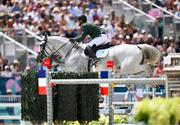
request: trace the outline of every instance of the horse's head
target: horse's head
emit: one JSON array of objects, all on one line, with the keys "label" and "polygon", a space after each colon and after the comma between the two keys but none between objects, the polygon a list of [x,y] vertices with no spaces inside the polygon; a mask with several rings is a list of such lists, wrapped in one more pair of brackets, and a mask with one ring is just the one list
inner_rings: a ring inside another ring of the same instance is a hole
[{"label": "horse's head", "polygon": [[45,57],[47,57],[46,53],[45,55],[45,50],[47,43],[47,35],[45,32],[44,37],[44,38],[41,43],[40,48],[40,52],[38,53],[37,60],[36,58],[37,63],[41,63]]},{"label": "horse's head", "polygon": [[[44,47],[39,47],[42,48],[39,50],[41,50],[38,54],[37,58],[36,59],[37,63],[41,63],[43,60],[43,59],[47,57],[45,53],[45,50],[42,49]],[[43,44],[40,46],[45,46]]]},{"label": "horse's head", "polygon": [[76,47],[77,45],[70,42],[69,39],[63,37],[55,36],[54,36],[47,37],[46,36],[42,43],[40,47],[40,51],[37,57],[36,61],[39,63],[41,63],[42,62],[44,58],[48,57],[55,62],[58,63],[64,62],[65,61],[61,58],[68,56],[72,49]]}]

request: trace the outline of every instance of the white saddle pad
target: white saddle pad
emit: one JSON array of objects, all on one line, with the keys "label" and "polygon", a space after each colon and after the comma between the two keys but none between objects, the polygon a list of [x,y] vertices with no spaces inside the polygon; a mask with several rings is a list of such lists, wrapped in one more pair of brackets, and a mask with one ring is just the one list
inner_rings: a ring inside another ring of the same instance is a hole
[{"label": "white saddle pad", "polygon": [[108,49],[101,49],[103,50],[98,50],[96,53],[96,57],[98,58],[102,58],[106,57],[108,53]]}]

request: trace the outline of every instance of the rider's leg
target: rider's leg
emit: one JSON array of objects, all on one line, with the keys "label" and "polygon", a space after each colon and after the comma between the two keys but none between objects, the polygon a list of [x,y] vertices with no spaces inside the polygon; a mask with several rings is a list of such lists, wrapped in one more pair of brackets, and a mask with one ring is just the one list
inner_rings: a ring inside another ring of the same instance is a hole
[{"label": "rider's leg", "polygon": [[96,38],[89,42],[87,47],[86,47],[84,51],[85,55],[86,55],[93,59],[93,65],[97,63],[95,62],[98,62],[96,55],[96,53],[93,49],[92,47],[94,46],[98,46],[106,42],[108,38],[107,35],[103,34],[101,36]]},{"label": "rider's leg", "polygon": [[86,46],[85,50],[84,51],[85,55],[88,56],[88,57],[93,59],[96,58],[95,52],[93,50],[90,46]]},{"label": "rider's leg", "polygon": [[87,46],[84,51],[85,55],[88,56],[91,60],[92,58],[92,65],[95,65],[98,61],[97,56],[96,58],[96,53],[93,49],[92,47],[88,46]]},{"label": "rider's leg", "polygon": [[87,45],[88,45],[85,49],[85,51],[84,51],[86,55],[92,58],[95,58],[96,57],[95,52],[94,52],[92,47],[94,46],[98,46],[106,42],[108,38],[107,35],[103,34],[99,37],[95,38],[88,43]]},{"label": "rider's leg", "polygon": [[104,43],[108,40],[108,38],[106,34],[103,34],[99,37],[97,37],[93,39],[93,40],[88,43],[88,46],[92,47],[95,43],[96,46],[98,46]]}]

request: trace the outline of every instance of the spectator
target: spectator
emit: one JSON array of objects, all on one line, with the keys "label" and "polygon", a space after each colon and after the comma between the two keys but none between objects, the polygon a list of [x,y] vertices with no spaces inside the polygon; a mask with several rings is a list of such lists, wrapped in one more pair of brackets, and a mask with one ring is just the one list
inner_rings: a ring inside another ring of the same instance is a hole
[{"label": "spectator", "polygon": [[175,43],[173,42],[171,42],[169,47],[167,49],[167,53],[176,53],[175,47]]},{"label": "spectator", "polygon": [[176,16],[180,17],[180,6],[177,11],[175,13]]},{"label": "spectator", "polygon": [[167,36],[164,36],[163,41],[163,43],[167,44],[169,47],[169,40]]},{"label": "spectator", "polygon": [[76,11],[73,13],[77,14],[74,16],[78,17],[82,15],[83,13],[83,11],[81,10],[83,10],[81,6],[81,3],[77,4],[79,5],[76,5],[74,9]]},{"label": "spectator", "polygon": [[115,46],[113,45],[119,45],[121,43],[117,42],[117,38],[116,37],[118,36],[113,36],[115,37],[112,37],[111,41],[111,45]]},{"label": "spectator", "polygon": [[139,38],[138,33],[134,33],[133,36],[131,43],[132,44],[137,44],[138,42],[138,36]]},{"label": "spectator", "polygon": [[180,53],[180,42],[179,41],[175,43],[175,51],[176,53]]},{"label": "spectator", "polygon": [[28,13],[28,16],[33,17],[31,18],[35,21],[40,21],[40,15],[39,10],[35,7],[33,7],[32,11]]},{"label": "spectator", "polygon": [[[12,115],[10,116],[14,115],[14,108],[12,107],[6,107],[6,109],[9,115]],[[14,95],[13,94],[11,89],[7,89],[6,92],[8,96]]]},{"label": "spectator", "polygon": [[13,63],[12,67],[11,65],[11,70],[13,74],[18,74],[20,71],[20,62],[18,60],[14,60]]},{"label": "spectator", "polygon": [[9,66],[7,65],[6,64],[5,69],[1,74],[1,76],[6,77],[12,77],[13,75],[11,71]]},{"label": "spectator", "polygon": [[61,19],[61,15],[60,11],[58,7],[54,7],[52,13],[53,18],[54,16],[54,21],[57,22],[59,22]]},{"label": "spectator", "polygon": [[164,23],[162,17],[157,17],[157,23],[158,37],[160,39],[162,39],[163,33],[163,29]]},{"label": "spectator", "polygon": [[167,50],[168,46],[167,43],[163,43],[162,46],[163,47],[159,49],[163,56],[166,56],[167,54]]},{"label": "spectator", "polygon": [[131,43],[131,39],[129,35],[126,35],[125,40],[126,44],[130,44]]},{"label": "spectator", "polygon": [[141,88],[139,86],[137,89],[136,84],[134,84],[134,97],[136,102],[142,101],[143,97],[143,92]]},{"label": "spectator", "polygon": [[75,8],[75,3],[72,1],[70,1],[70,3],[68,7],[67,8],[69,13],[73,15],[72,16],[73,18],[77,16],[76,15],[75,11],[76,13]]},{"label": "spectator", "polygon": [[[93,15],[91,14],[89,9],[87,8],[86,7],[85,14],[87,18],[88,22],[89,23],[93,23]],[[98,21],[97,19],[95,22]]]},{"label": "spectator", "polygon": [[100,27],[104,29],[108,36],[108,37],[112,38],[110,37],[114,36],[115,32],[114,33],[114,28],[113,27],[108,20],[104,20],[103,25]]},{"label": "spectator", "polygon": [[90,0],[87,6],[89,9],[94,9],[96,5],[95,1],[91,0]]},{"label": "spectator", "polygon": [[11,89],[7,89],[6,91],[7,95],[12,95],[12,90]]},{"label": "spectator", "polygon": [[11,9],[12,14],[13,13],[18,13],[16,12],[20,13],[21,11],[21,10],[18,0],[15,0],[15,1]]},{"label": "spectator", "polygon": [[104,5],[103,4],[99,4],[101,5],[98,5],[97,14],[99,18],[100,21],[102,21],[106,13],[104,9]]},{"label": "spectator", "polygon": [[145,42],[145,36],[141,34],[140,33],[139,38],[138,44],[144,44]]},{"label": "spectator", "polygon": [[150,45],[153,41],[153,38],[151,34],[148,34],[146,43]]},{"label": "spectator", "polygon": [[97,8],[95,8],[94,11],[93,17],[93,21],[100,20],[100,18],[97,12]]},{"label": "spectator", "polygon": [[75,22],[72,15],[69,15],[69,20],[67,22],[67,28],[70,29],[76,29]]},{"label": "spectator", "polygon": [[155,69],[154,68],[153,76],[158,77],[158,76],[162,76],[163,74],[163,62],[161,61]]},{"label": "spectator", "polygon": [[30,66],[26,66],[25,70],[23,70],[27,73],[31,71],[31,70]]},{"label": "spectator", "polygon": [[118,38],[119,42],[118,44],[126,44],[126,42],[124,38],[123,34],[121,34],[118,36],[119,40]]},{"label": "spectator", "polygon": [[17,19],[13,25],[13,29],[16,30],[16,35],[22,35],[23,33],[22,29],[25,28],[25,24],[24,26],[23,21],[22,19]]}]

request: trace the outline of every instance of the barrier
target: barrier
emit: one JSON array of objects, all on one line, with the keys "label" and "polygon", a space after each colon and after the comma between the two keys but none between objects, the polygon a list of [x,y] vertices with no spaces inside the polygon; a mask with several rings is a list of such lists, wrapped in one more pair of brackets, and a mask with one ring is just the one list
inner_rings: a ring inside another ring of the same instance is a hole
[{"label": "barrier", "polygon": [[[21,107],[21,103],[20,102],[14,103],[4,102],[6,103],[0,103],[0,108],[5,108],[6,110],[5,111],[7,112],[1,113],[0,118],[0,120],[4,121],[5,120],[19,120],[20,122],[21,118],[21,113],[20,115]],[[6,113],[8,112],[11,114]],[[9,109],[11,110],[8,110]]]},{"label": "barrier", "polygon": [[[53,108],[52,91],[52,87],[56,85],[65,84],[63,85],[74,84],[105,84],[109,85],[109,116],[110,124],[113,124],[113,105],[130,105],[134,104],[129,102],[121,103],[112,103],[113,89],[112,85],[117,84],[126,85],[135,84],[133,83],[139,84],[148,85],[146,84],[154,86],[159,85],[164,85],[164,83],[166,87],[167,83],[167,77],[151,78],[110,78],[111,79],[107,79],[107,76],[109,77],[110,75],[108,75],[106,74],[106,79],[51,79],[51,68],[47,68],[46,71],[47,74],[46,79],[47,84],[46,88],[47,100],[47,117],[48,125],[52,125],[53,121]],[[111,67],[108,67],[112,69],[113,65],[107,64]],[[111,74],[111,77],[112,77],[112,70],[110,70]],[[108,72],[110,71],[105,71]],[[155,94],[155,91],[154,92]]]},{"label": "barrier", "polygon": [[[138,84],[141,83],[145,85],[149,84],[150,85],[162,85],[166,83],[167,82],[167,78],[166,77],[164,78],[125,78],[113,79],[115,78],[107,79],[51,79],[49,82],[50,85],[54,85],[67,84],[65,85],[72,84],[96,84],[105,83],[111,85],[112,85],[112,83],[125,85],[130,84],[134,84],[134,83]],[[49,100],[47,101],[51,103],[47,104],[48,111],[47,115],[48,113],[48,119],[49,117],[48,122],[49,120],[48,124],[51,125],[53,120],[51,114],[52,116],[52,109],[50,108],[54,108],[49,104],[52,104],[52,93],[48,92],[47,93],[47,97]],[[48,90],[52,87],[48,86],[47,86]],[[113,107],[113,105],[110,105],[110,107]],[[124,106],[124,103],[123,104]]]}]

